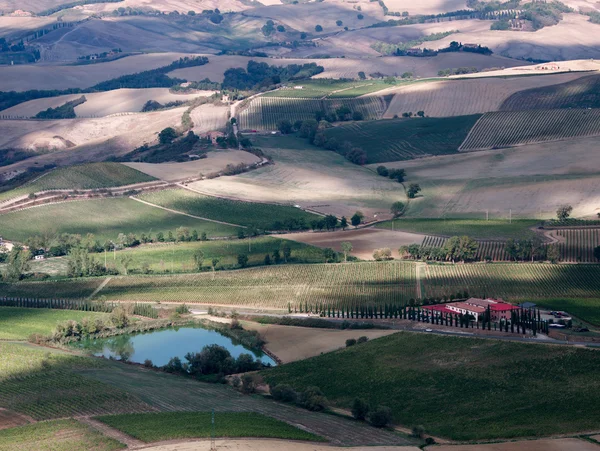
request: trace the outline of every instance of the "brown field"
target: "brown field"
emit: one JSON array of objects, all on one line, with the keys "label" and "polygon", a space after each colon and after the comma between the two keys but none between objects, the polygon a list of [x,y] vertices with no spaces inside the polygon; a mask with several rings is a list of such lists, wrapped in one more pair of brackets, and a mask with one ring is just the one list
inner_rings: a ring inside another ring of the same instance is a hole
[{"label": "brown field", "polygon": [[[0,36],[7,38],[17,38],[20,36],[27,34],[27,30],[34,30],[39,28],[43,28],[55,22],[57,20],[52,17],[22,17],[0,16]],[[0,12],[15,9],[17,8],[5,8],[4,6],[5,2],[0,1]]]},{"label": "brown field", "polygon": [[39,12],[52,7],[65,3],[65,0],[0,0],[0,11],[7,12],[11,12],[15,10],[20,9],[26,11],[35,12]]},{"label": "brown field", "polygon": [[83,88],[90,87],[100,82],[128,74],[153,69],[170,64],[181,57],[190,56],[189,53],[158,53],[131,56],[110,62],[85,65],[58,65],[42,63],[30,65],[0,66],[0,78],[2,82],[2,91],[26,91],[40,88],[40,80],[44,81],[44,89],[52,90],[56,89]]},{"label": "brown field", "polygon": [[213,10],[217,8],[222,12],[242,11],[250,7],[237,0],[139,0],[125,0],[117,5],[108,3],[95,5],[87,5],[82,9],[92,12],[110,12],[119,7],[130,7],[134,8],[145,7],[149,7],[164,12],[177,11],[181,13],[186,13],[191,10],[199,13],[203,10]]},{"label": "brown field", "polygon": [[565,438],[561,439],[548,439],[499,443],[470,445],[444,445],[424,448],[431,451],[523,451],[600,451],[600,446],[586,441],[575,438]]},{"label": "brown field", "polygon": [[0,407],[0,430],[5,429],[11,428],[28,424],[33,421],[33,420],[23,415],[8,410]]},{"label": "brown field", "polygon": [[40,152],[40,155],[1,168],[0,176],[5,173],[18,172],[34,164],[43,165],[53,163],[59,166],[63,165],[105,160],[109,155],[122,155],[145,143],[155,143],[159,131],[170,126],[180,126],[184,107],[159,112],[135,114],[102,118],[41,121],[31,120],[0,120],[0,148],[21,148]]},{"label": "brown field", "polygon": [[569,73],[534,77],[458,80],[427,83],[420,83],[378,92],[377,95],[394,93],[395,95],[383,118],[391,118],[395,115],[401,116],[405,112],[425,111],[426,116],[440,117],[466,115],[498,111],[501,105],[510,95],[525,89],[552,85],[571,81],[586,75],[583,73]]},{"label": "brown field", "polygon": [[594,10],[600,10],[600,5],[597,1],[593,0],[565,0],[563,3],[577,11],[586,12]]},{"label": "brown field", "polygon": [[573,215],[577,217],[591,217],[600,211],[600,155],[597,151],[598,137],[523,146],[515,148],[429,158],[386,164],[390,167],[401,167],[407,170],[407,181],[421,183],[423,196],[410,203],[409,216],[433,217],[450,216],[462,213],[484,213],[487,209],[493,217],[507,217],[511,208],[513,217],[540,218],[553,217],[558,206],[568,203],[574,207]]},{"label": "brown field", "polygon": [[267,343],[266,348],[285,363],[301,360],[346,347],[344,342],[348,339],[363,336],[373,339],[392,334],[395,330],[352,330],[322,329],[276,325],[264,325],[252,322],[244,322],[244,328],[252,330],[257,330]]},{"label": "brown field", "polygon": [[135,169],[162,180],[171,181],[181,180],[187,178],[198,177],[200,173],[207,174],[221,170],[228,164],[238,164],[242,162],[246,164],[251,164],[259,162],[259,158],[247,152],[234,150],[220,150],[207,153],[207,158],[183,163],[162,163],[158,164],[146,163],[123,163],[126,165]]},{"label": "brown field", "polygon": [[228,106],[217,106],[210,104],[206,104],[196,108],[190,113],[190,115],[194,124],[193,131],[197,134],[205,133],[210,131],[221,130],[225,128],[228,116],[230,110]]},{"label": "brown field", "polygon": [[[298,442],[278,440],[267,440],[263,439],[243,440],[219,439],[216,442],[218,449],[224,449],[232,451],[279,451],[283,450],[288,451],[346,451],[348,448],[325,445],[316,445],[312,443]],[[211,447],[210,441],[204,440],[192,441],[168,443],[143,448],[149,451],[209,451]],[[365,447],[359,446],[350,448],[354,451],[419,451],[419,448],[408,446],[371,446]]]},{"label": "brown field", "polygon": [[404,245],[419,244],[423,242],[425,235],[397,231],[370,228],[363,229],[329,232],[309,232],[286,234],[284,238],[323,248],[332,248],[338,252],[342,252],[341,245],[342,242],[350,242],[353,246],[352,255],[364,260],[373,260],[373,250],[381,248],[390,248],[394,254],[399,247]]},{"label": "brown field", "polygon": [[[212,95],[215,91],[202,91],[191,94],[181,94],[171,93],[168,88],[150,88],[148,89],[121,89],[104,92],[85,94],[87,101],[75,108],[76,115],[83,118],[96,117],[103,117],[115,114],[130,112],[140,112],[146,102],[152,100],[164,104],[177,101],[185,102],[198,97],[204,97]],[[73,100],[80,98],[83,94],[74,94],[55,97],[32,100],[2,111],[3,115],[22,117],[33,117],[38,113],[49,108],[55,108]]]},{"label": "brown field", "polygon": [[597,25],[588,21],[588,17],[577,14],[564,14],[564,20],[555,26],[549,26],[535,32],[495,31],[467,32],[449,36],[441,40],[425,43],[420,47],[437,48],[447,47],[451,41],[456,40],[465,43],[475,43],[491,48],[496,54],[513,58],[533,58],[546,61],[600,58],[600,35]]},{"label": "brown field", "polygon": [[334,152],[306,149],[298,150],[282,148],[269,148],[261,143],[262,150],[274,159],[274,164],[238,176],[224,177],[192,183],[190,187],[203,193],[242,200],[300,205],[304,209],[350,218],[357,210],[361,210],[369,219],[377,215],[379,219],[385,219],[390,217],[389,209],[393,202],[405,199],[404,189],[399,184],[378,176],[371,171],[353,164]]},{"label": "brown field", "polygon": [[458,78],[462,79],[481,78],[486,78],[500,76],[505,77],[525,75],[540,75],[557,74],[565,72],[575,72],[600,71],[600,61],[588,60],[578,60],[556,61],[548,63],[543,63],[531,65],[525,65],[478,73],[458,75],[447,77],[453,79]]}]

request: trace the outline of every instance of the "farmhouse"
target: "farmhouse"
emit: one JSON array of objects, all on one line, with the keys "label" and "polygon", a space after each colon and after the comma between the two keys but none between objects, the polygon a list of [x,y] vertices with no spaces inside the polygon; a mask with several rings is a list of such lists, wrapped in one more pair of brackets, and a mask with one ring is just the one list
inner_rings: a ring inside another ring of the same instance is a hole
[{"label": "farmhouse", "polygon": [[479,316],[484,314],[486,310],[484,307],[477,306],[469,304],[465,302],[456,302],[454,303],[446,304],[446,307],[454,313],[460,313],[470,315],[474,317],[475,321],[479,321]]},{"label": "farmhouse", "polygon": [[520,308],[499,300],[485,299],[475,298],[470,298],[464,301],[441,304],[422,307],[427,310],[431,310],[443,313],[470,315],[477,321],[489,308],[491,320],[496,321],[503,319],[510,319],[511,311]]},{"label": "farmhouse", "polygon": [[501,319],[506,319],[510,318],[511,311],[519,308],[512,305],[504,302],[501,300],[471,298],[467,300],[466,299],[465,304],[480,307],[486,309],[489,307],[491,314],[491,319],[497,321]]}]

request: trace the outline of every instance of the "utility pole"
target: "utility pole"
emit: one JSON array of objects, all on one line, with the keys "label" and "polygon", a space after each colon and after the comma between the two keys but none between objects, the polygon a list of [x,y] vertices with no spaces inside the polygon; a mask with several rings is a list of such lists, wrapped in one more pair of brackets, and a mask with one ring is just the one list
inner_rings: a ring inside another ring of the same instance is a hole
[{"label": "utility pole", "polygon": [[509,224],[512,224],[512,209],[509,209]]},{"label": "utility pole", "polygon": [[215,437],[215,414],[214,409],[212,409],[211,420],[211,442],[210,451],[215,451],[217,450],[216,446]]},{"label": "utility pole", "polygon": [[489,221],[489,210],[486,210],[486,221]]}]

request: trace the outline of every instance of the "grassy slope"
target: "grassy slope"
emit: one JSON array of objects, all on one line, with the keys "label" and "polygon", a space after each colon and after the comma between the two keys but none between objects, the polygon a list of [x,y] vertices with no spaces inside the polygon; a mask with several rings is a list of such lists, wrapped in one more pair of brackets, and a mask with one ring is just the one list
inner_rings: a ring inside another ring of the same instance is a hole
[{"label": "grassy slope", "polygon": [[459,147],[479,117],[478,115],[447,118],[421,118],[368,121],[341,125],[327,130],[326,134],[328,138],[335,137],[339,142],[348,141],[354,145],[362,148],[368,154],[368,164],[406,160],[431,155],[439,155],[456,153]]},{"label": "grassy slope", "polygon": [[[540,221],[530,220],[514,220],[510,224],[508,220],[489,220],[491,221],[468,219],[406,219],[402,218],[394,221],[393,228],[396,230],[426,234],[447,236],[466,235],[474,238],[483,239],[498,239],[521,238],[529,236],[532,232],[529,228],[534,226]],[[388,221],[377,225],[377,228],[392,229],[392,222]]]},{"label": "grassy slope", "polygon": [[40,334],[47,335],[51,333],[58,322],[69,320],[73,320],[80,321],[82,318],[103,316],[103,314],[98,313],[63,310],[37,309],[33,309],[9,307],[0,307],[0,340],[25,340],[32,334]]},{"label": "grassy slope", "polygon": [[337,352],[278,367],[262,373],[268,382],[288,383],[298,390],[313,385],[319,386],[330,400],[343,407],[349,407],[356,396],[375,404],[391,406],[396,421],[407,426],[422,424],[429,433],[460,440],[507,438],[565,433],[597,429],[600,425],[600,411],[591,407],[600,404],[600,380],[596,376],[600,368],[600,360],[597,351],[464,338],[400,333]]},{"label": "grassy slope", "polygon": [[105,436],[93,429],[74,420],[68,419],[38,423],[4,430],[0,430],[0,451],[36,451],[40,450],[57,451],[89,450],[98,451],[111,451],[125,448],[124,445],[111,438]]},{"label": "grassy slope", "polygon": [[160,231],[166,234],[169,230],[174,233],[179,226],[197,230],[199,234],[203,231],[209,236],[226,236],[237,235],[237,228],[222,225],[168,212],[157,208],[151,207],[127,198],[116,198],[114,199],[100,199],[47,205],[2,215],[2,235],[7,239],[21,241],[35,235],[52,232],[80,234],[84,236],[88,233],[94,234],[96,239],[101,241],[117,239],[119,233],[139,235],[143,233],[155,235]]},{"label": "grassy slope", "polygon": [[[211,412],[167,412],[165,413],[139,414],[128,414],[98,417],[100,421],[127,434],[147,443],[166,440],[197,438],[206,438],[211,436]],[[222,413],[215,413],[215,437],[245,437],[276,438],[294,440],[323,441],[323,439],[313,434],[301,430],[281,421],[260,414],[248,412]]]},{"label": "grassy slope", "polygon": [[139,197],[148,202],[193,215],[244,226],[253,226],[260,229],[270,229],[275,222],[282,222],[288,219],[304,219],[307,224],[320,217],[294,207],[226,200],[194,193],[183,189],[177,190],[167,190],[143,195]]},{"label": "grassy slope", "polygon": [[[252,238],[249,244],[248,239],[240,240],[225,240],[168,244],[156,244],[128,249],[117,253],[117,259],[126,255],[132,258],[130,270],[141,269],[145,263],[149,265],[149,269],[155,272],[174,271],[178,272],[195,270],[194,253],[200,249],[204,254],[204,266],[210,266],[212,259],[216,257],[220,259],[220,267],[237,267],[237,255],[242,254],[249,256],[248,266],[264,265],[264,256],[268,254],[272,257],[274,251],[281,249],[282,244],[288,244],[292,250],[291,262],[300,263],[319,263],[325,261],[323,251],[319,248],[296,242],[269,237]],[[119,267],[119,263],[114,261],[109,254],[108,265]],[[98,258],[103,261],[103,257],[101,254]],[[283,255],[281,250],[279,255]]]},{"label": "grassy slope", "polygon": [[0,193],[0,201],[23,195],[50,189],[93,189],[114,187],[156,180],[153,177],[126,166],[119,163],[93,163],[91,164],[80,165],[57,169],[50,172],[35,181],[25,184],[18,188],[6,192]]}]

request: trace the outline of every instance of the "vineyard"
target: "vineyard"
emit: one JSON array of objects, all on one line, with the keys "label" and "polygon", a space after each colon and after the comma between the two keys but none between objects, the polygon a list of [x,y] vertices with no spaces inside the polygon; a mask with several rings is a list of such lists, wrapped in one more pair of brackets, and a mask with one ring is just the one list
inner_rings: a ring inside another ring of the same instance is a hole
[{"label": "vineyard", "polygon": [[246,108],[238,113],[238,122],[241,130],[277,130],[278,122],[286,119],[292,122],[299,120],[315,119],[315,113],[321,111],[328,113],[335,113],[335,110],[343,106],[347,107],[353,112],[361,112],[365,120],[380,119],[388,106],[386,98],[376,96],[360,98],[334,99],[286,98],[260,96],[250,101]]},{"label": "vineyard", "polygon": [[600,108],[600,75],[591,75],[571,81],[551,86],[538,87],[517,92],[506,99],[501,106],[499,110],[506,111],[512,111],[542,109],[575,108]]},{"label": "vineyard", "polygon": [[462,151],[482,150],[508,147],[573,138],[595,136],[600,135],[600,109],[590,110],[579,110],[556,109],[552,110],[507,111],[487,113],[477,122],[460,147]]},{"label": "vineyard", "polygon": [[380,80],[372,80],[358,81],[354,80],[346,81],[342,80],[320,79],[312,79],[299,82],[299,87],[292,86],[264,93],[263,97],[292,98],[306,99],[310,98],[321,99],[326,97],[335,98],[353,98],[378,91],[391,87]]},{"label": "vineyard", "polygon": [[595,298],[599,296],[600,290],[600,266],[594,265],[556,265],[533,263],[523,263],[519,264],[481,264],[459,265],[428,265],[425,271],[421,273],[424,297],[437,297],[466,290],[471,296],[483,297],[488,296],[497,297],[509,300],[555,298],[561,297],[574,298]]},{"label": "vineyard", "polygon": [[474,115],[449,118],[427,118],[395,119],[365,122],[356,122],[342,125],[326,130],[327,138],[335,137],[339,142],[348,141],[364,150],[368,156],[368,164],[381,163],[419,158],[431,155],[440,155],[456,153],[460,145],[480,116]]},{"label": "vineyard", "polygon": [[600,228],[586,228],[582,229],[561,229],[550,232],[561,241],[557,244],[559,248],[561,256],[561,260],[567,262],[572,262],[596,263],[599,261],[593,256],[594,248],[600,246]]},{"label": "vineyard", "polygon": [[140,196],[142,200],[165,207],[197,216],[244,226],[251,226],[265,230],[276,230],[284,228],[285,221],[303,221],[308,225],[313,220],[318,219],[318,216],[291,206],[236,201],[202,195],[186,190],[180,189],[178,190],[165,190]]},{"label": "vineyard", "polygon": [[[511,259],[505,251],[505,242],[499,241],[478,241],[478,245],[479,245],[475,259],[480,261],[484,261],[488,260],[493,261],[508,261]],[[423,248],[432,247],[443,248],[448,239],[443,237],[427,236],[422,243]]]},{"label": "vineyard", "polygon": [[34,181],[26,184],[16,189],[6,192],[0,193],[0,202],[19,196],[51,189],[94,189],[115,187],[152,181],[155,178],[118,163],[93,163],[88,164],[57,169],[45,174]]}]

